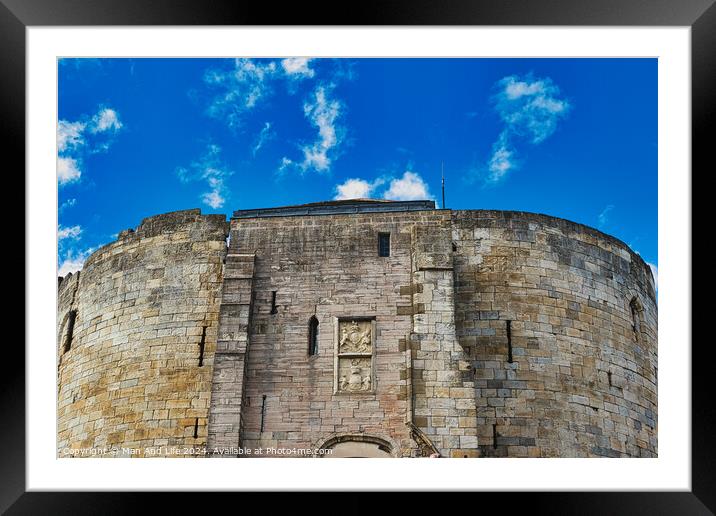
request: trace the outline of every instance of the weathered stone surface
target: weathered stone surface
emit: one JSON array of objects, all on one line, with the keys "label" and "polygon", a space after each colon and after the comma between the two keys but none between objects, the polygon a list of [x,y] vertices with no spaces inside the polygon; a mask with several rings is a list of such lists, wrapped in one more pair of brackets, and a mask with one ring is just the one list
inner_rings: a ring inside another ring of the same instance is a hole
[{"label": "weathered stone surface", "polygon": [[[435,210],[424,204],[353,201],[270,210],[237,212],[231,222],[230,246],[226,249],[227,224],[222,216],[203,216],[197,209],[152,217],[93,254],[82,272],[62,279],[59,286],[58,341],[59,362],[58,447],[150,446],[196,446],[191,455],[238,456],[237,448],[274,447],[281,450],[320,447],[342,450],[370,450],[375,456],[526,457],[639,457],[657,454],[657,310],[650,268],[621,242],[595,230],[560,219],[521,212]],[[317,354],[309,353],[309,320],[318,319]],[[390,257],[378,256],[378,233],[390,233]],[[71,346],[65,351],[72,310],[76,310]]]},{"label": "weathered stone surface", "polygon": [[[220,291],[228,225],[224,216],[201,215],[199,210],[188,210],[147,218],[136,229],[122,232],[117,241],[101,248],[88,259],[81,273],[68,276],[59,286],[58,341],[58,456],[80,455],[79,449],[103,449],[114,445],[127,446],[141,451],[136,456],[144,456],[143,450],[154,447],[179,447],[171,455],[202,455],[206,440],[213,365],[218,325]],[[67,338],[67,316],[72,309],[76,311],[71,347],[64,353],[64,343]]]},{"label": "weathered stone surface", "polygon": [[[460,242],[453,260],[458,284],[455,306],[457,336],[463,348],[471,350],[477,399],[488,402],[477,414],[481,456],[579,457],[602,456],[656,456],[656,415],[657,313],[653,280],[647,264],[621,242],[595,230],[561,219],[527,213],[491,211],[455,211],[452,216],[453,240]],[[638,300],[640,325],[635,337],[630,306],[632,299]],[[508,346],[512,346],[512,363],[508,363]],[[497,425],[497,447],[493,437],[493,425]],[[511,326],[508,340],[507,320]]]}]

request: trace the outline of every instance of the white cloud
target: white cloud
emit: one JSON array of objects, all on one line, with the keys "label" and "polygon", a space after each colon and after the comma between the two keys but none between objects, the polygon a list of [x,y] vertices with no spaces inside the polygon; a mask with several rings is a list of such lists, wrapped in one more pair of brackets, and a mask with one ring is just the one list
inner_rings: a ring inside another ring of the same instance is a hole
[{"label": "white cloud", "polygon": [[509,144],[508,139],[504,130],[499,139],[493,144],[492,155],[489,161],[488,166],[489,173],[487,179],[487,183],[497,183],[503,179],[509,171],[518,168],[518,164],[515,159],[514,155],[514,151]]},{"label": "white cloud", "polygon": [[598,228],[602,228],[608,223],[609,219],[609,214],[615,207],[613,204],[608,204],[597,217],[598,223]]},{"label": "white cloud", "polygon": [[223,206],[225,202],[225,198],[220,194],[218,188],[213,190],[202,194],[201,198],[204,203],[215,209],[219,208]]},{"label": "white cloud", "polygon": [[658,269],[657,265],[647,262],[647,264],[649,267],[652,273],[654,280],[655,289],[658,290]]},{"label": "white cloud", "polygon": [[310,78],[315,75],[315,71],[308,66],[312,60],[311,58],[299,57],[292,58],[282,59],[281,64],[286,75],[292,78]]},{"label": "white cloud", "polygon": [[58,124],[57,139],[58,152],[63,153],[84,145],[85,141],[83,135],[86,126],[87,125],[81,122],[69,122],[65,120],[60,120]]},{"label": "white cloud", "polygon": [[304,158],[299,167],[304,171],[312,169],[319,172],[326,172],[330,171],[332,160],[331,154],[338,145],[342,142],[344,130],[337,122],[342,113],[343,107],[340,101],[329,97],[332,86],[327,87],[322,85],[315,89],[312,100],[304,104],[304,115],[308,118],[312,125],[318,129],[318,138],[313,144],[301,146]]},{"label": "white cloud", "polygon": [[58,242],[66,239],[78,240],[82,232],[82,228],[78,225],[73,226],[69,227],[63,227],[60,225],[57,232]]},{"label": "white cloud", "polygon": [[94,134],[108,131],[115,132],[122,128],[123,124],[122,124],[116,111],[110,108],[102,108],[95,114],[89,127],[90,132],[94,133]]},{"label": "white cloud", "polygon": [[401,201],[414,200],[432,199],[427,183],[416,173],[410,171],[406,171],[401,178],[391,180],[387,191],[383,195],[383,199],[397,200]]},{"label": "white cloud", "polygon": [[63,277],[71,272],[73,273],[81,270],[86,260],[99,247],[92,247],[78,252],[71,249],[65,256],[65,257],[58,267],[58,275]]},{"label": "white cloud", "polygon": [[486,183],[495,184],[504,179],[509,171],[519,168],[514,144],[516,140],[525,140],[535,145],[540,144],[555,132],[559,121],[565,117],[572,107],[566,99],[560,97],[560,91],[550,78],[535,79],[530,73],[526,77],[512,76],[505,77],[496,83],[497,92],[493,97],[494,106],[504,126],[497,141],[493,144],[492,153],[487,165]]},{"label": "white cloud", "polygon": [[230,127],[235,128],[240,125],[245,112],[254,108],[262,98],[267,97],[271,90],[269,79],[277,76],[278,70],[276,63],[272,61],[267,63],[242,58],[234,60],[234,67],[230,70],[210,70],[205,73],[204,80],[209,86],[218,90],[218,94],[212,100],[207,111],[210,116],[223,119]]},{"label": "white cloud", "polygon": [[215,209],[221,208],[224,204],[227,198],[225,181],[234,172],[221,162],[220,157],[221,149],[218,145],[209,144],[206,152],[199,160],[192,162],[188,168],[183,167],[179,167],[175,170],[182,183],[187,183],[195,181],[206,181],[209,191],[201,193],[200,198],[203,203]]},{"label": "white cloud", "polygon": [[560,91],[550,78],[536,79],[529,75],[523,78],[516,76],[509,76],[502,79],[497,83],[499,90],[494,98],[496,110],[510,132],[525,137],[535,144],[540,143],[553,134],[556,129],[558,121],[566,115],[570,108],[570,104],[564,99],[559,98]]},{"label": "white cloud", "polygon": [[58,211],[61,213],[62,212],[68,208],[74,207],[77,201],[75,198],[70,198],[61,204]]},{"label": "white cloud", "polygon": [[281,160],[280,164],[277,171],[277,174],[282,175],[290,168],[294,167],[295,165],[294,161],[284,156]]},{"label": "white cloud", "polygon": [[271,129],[272,125],[270,122],[266,122],[260,132],[257,138],[252,150],[252,154],[255,156],[265,143],[275,137],[275,133]]},{"label": "white cloud", "polygon": [[110,108],[100,107],[97,113],[87,122],[87,117],[77,121],[59,120],[57,131],[57,175],[59,184],[62,185],[80,180],[82,173],[81,166],[83,157],[87,154],[107,151],[112,143],[114,135],[122,128],[122,124],[116,111]]},{"label": "white cloud", "polygon": [[337,200],[355,199],[362,198],[370,198],[376,188],[385,183],[385,182],[381,177],[372,182],[356,178],[349,179],[335,187],[336,193],[334,199]]},{"label": "white cloud", "polygon": [[[418,173],[406,170],[401,177],[395,178],[382,176],[372,181],[358,178],[350,178],[335,187],[335,200],[341,200],[363,198],[382,198],[388,200],[396,200],[401,201],[434,199],[429,190],[428,185]],[[382,192],[377,192],[383,187]]]},{"label": "white cloud", "polygon": [[81,173],[77,160],[71,157],[57,157],[57,174],[59,183],[62,185],[79,180]]},{"label": "white cloud", "polygon": [[514,100],[524,96],[533,96],[541,93],[544,89],[544,85],[542,81],[540,81],[529,83],[517,80],[515,76],[505,78],[501,81],[505,84],[504,93],[507,98],[511,100]]}]

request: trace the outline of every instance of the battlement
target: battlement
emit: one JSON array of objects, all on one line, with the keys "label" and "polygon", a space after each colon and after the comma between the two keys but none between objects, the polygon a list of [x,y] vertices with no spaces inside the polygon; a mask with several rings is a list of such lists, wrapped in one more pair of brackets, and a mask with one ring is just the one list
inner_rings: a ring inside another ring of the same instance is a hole
[{"label": "battlement", "polygon": [[202,214],[200,209],[188,209],[151,216],[143,219],[136,229],[130,228],[119,233],[116,241],[112,242],[101,247],[89,256],[84,265],[83,270],[106,254],[113,255],[119,253],[118,247],[129,245],[144,239],[176,233],[184,230],[190,231],[196,236],[192,237],[204,240],[223,240],[228,236],[229,225],[224,214]]},{"label": "battlement", "polygon": [[80,279],[80,271],[73,273],[68,273],[65,277],[58,276],[58,298],[61,304],[67,296],[71,297],[78,287]]},{"label": "battlement", "polygon": [[136,229],[130,228],[119,233],[118,240],[135,237],[149,237],[158,235],[164,233],[175,231],[182,226],[200,221],[205,222],[208,226],[220,229],[225,229],[226,225],[226,217],[222,214],[212,214],[202,215],[201,210],[197,208],[165,213],[144,218]]}]

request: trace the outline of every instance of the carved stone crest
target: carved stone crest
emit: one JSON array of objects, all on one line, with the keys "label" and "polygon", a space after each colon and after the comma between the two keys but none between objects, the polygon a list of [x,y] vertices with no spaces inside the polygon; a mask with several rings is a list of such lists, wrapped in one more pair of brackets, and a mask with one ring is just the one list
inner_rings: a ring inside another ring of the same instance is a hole
[{"label": "carved stone crest", "polygon": [[336,363],[335,388],[336,392],[356,393],[373,391],[373,341],[374,321],[366,319],[347,319],[338,321],[337,326]]},{"label": "carved stone crest", "polygon": [[339,353],[371,353],[371,325],[370,321],[362,321],[360,324],[355,321],[349,323],[345,322],[341,323],[341,329],[339,345]]},{"label": "carved stone crest", "polygon": [[371,391],[371,362],[370,358],[341,358],[339,361],[339,391],[349,392]]}]

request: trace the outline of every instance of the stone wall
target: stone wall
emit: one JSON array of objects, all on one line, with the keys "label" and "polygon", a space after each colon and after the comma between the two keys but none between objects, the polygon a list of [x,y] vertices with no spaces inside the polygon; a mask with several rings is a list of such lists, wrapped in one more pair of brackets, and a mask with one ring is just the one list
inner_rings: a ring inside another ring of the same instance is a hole
[{"label": "stone wall", "polygon": [[[472,356],[476,390],[478,435],[481,456],[540,457],[655,456],[657,452],[656,414],[657,410],[657,312],[653,279],[648,266],[622,243],[595,230],[557,218],[518,212],[482,211],[454,211],[453,216],[453,239],[455,243],[456,307],[457,335],[462,348]],[[632,300],[637,318],[636,329],[632,316]]]},{"label": "stone wall", "polygon": [[[241,445],[247,447],[308,448],[338,439],[355,440],[375,438],[388,444],[393,455],[414,455],[430,448],[415,441],[415,434],[428,433],[433,444],[446,456],[461,446],[476,446],[474,422],[471,431],[458,424],[459,415],[475,417],[472,383],[468,393],[450,389],[463,387],[458,364],[465,362],[454,338],[449,212],[428,211],[232,219],[231,254],[256,256],[252,279],[254,292],[246,355],[246,374],[242,388],[235,387],[234,399],[243,395]],[[362,333],[373,323],[373,356],[359,361],[366,391],[341,391],[341,374],[347,387],[351,376],[336,354],[340,323],[350,325],[355,320]],[[416,248],[417,227],[433,227],[443,236],[440,250],[425,240],[423,248]],[[318,319],[318,354],[309,355],[309,322],[312,316]],[[378,233],[390,233],[390,257],[378,256]],[[439,267],[428,264],[422,257],[448,253]],[[460,411],[451,395],[464,398]],[[441,398],[425,402],[425,392]],[[368,380],[371,359],[374,385]],[[237,320],[221,322],[229,327],[237,325]],[[460,440],[460,435],[471,435],[471,441]],[[414,267],[416,259],[426,263]],[[413,405],[418,416],[413,422]]]},{"label": "stone wall", "polygon": [[478,444],[474,380],[471,373],[469,357],[460,346],[456,337],[454,292],[454,262],[452,244],[451,217],[449,211],[437,211],[427,220],[421,221],[413,227],[413,331],[411,335],[414,422],[440,451],[442,456],[453,457],[476,457]]},{"label": "stone wall", "polygon": [[[449,457],[648,457],[657,455],[657,311],[654,284],[649,267],[623,243],[596,230],[554,217],[517,212],[433,210],[428,203],[336,202],[234,214],[228,251],[225,240],[229,229],[224,217],[190,210],[151,217],[92,255],[81,272],[61,278],[58,289],[58,449],[122,447],[159,450],[158,456],[194,455],[237,456],[241,447],[290,449],[333,448],[344,454],[412,456],[436,453]],[[390,234],[390,256],[379,256],[379,234]],[[312,354],[311,319],[317,323],[317,352]]]},{"label": "stone wall", "polygon": [[[103,247],[90,256],[80,274],[68,275],[59,284],[58,342],[58,447],[60,456],[66,456],[62,449],[101,449],[124,446],[139,449],[160,446],[159,455],[203,455],[207,434],[207,422],[218,321],[219,299],[228,225],[223,215],[201,215],[200,210],[188,210],[146,218],[136,230],[122,231],[117,241]],[[70,347],[66,347],[70,311],[76,312]]]}]

